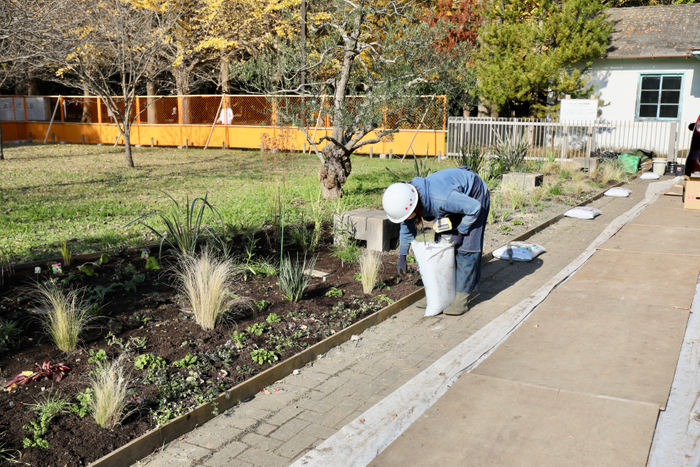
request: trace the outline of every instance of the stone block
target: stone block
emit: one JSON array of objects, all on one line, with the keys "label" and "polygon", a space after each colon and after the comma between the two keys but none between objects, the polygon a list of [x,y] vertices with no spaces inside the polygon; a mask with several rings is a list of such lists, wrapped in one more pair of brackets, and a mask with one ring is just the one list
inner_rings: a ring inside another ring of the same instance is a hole
[{"label": "stone block", "polygon": [[[357,209],[334,216],[334,224],[336,232],[345,232],[352,237],[359,240],[365,240],[367,243],[367,249],[375,251],[389,251],[391,248],[391,240],[399,237],[400,225],[393,223],[387,218],[386,214],[383,210],[363,209]],[[335,242],[337,243],[343,240],[336,235]]]},{"label": "stone block", "polygon": [[513,180],[520,182],[525,190],[530,191],[536,186],[540,186],[543,182],[543,174],[525,173],[518,173],[514,172],[512,173],[508,173],[503,175],[503,184]]}]

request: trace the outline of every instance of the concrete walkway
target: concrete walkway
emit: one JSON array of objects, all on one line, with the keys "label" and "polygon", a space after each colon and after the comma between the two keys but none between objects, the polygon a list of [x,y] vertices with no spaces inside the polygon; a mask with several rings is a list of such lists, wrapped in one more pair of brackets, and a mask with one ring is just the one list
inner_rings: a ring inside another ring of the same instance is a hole
[{"label": "concrete walkway", "polygon": [[[583,435],[573,444],[564,439],[551,451],[555,454],[594,445],[585,441],[593,431],[599,440],[608,440],[619,432],[620,416],[632,427],[623,450],[632,461],[615,465],[639,465],[638,458],[646,460],[659,406],[663,407],[679,351],[689,304],[685,297],[695,291],[694,285],[683,284],[683,291],[654,290],[650,287],[664,277],[668,286],[678,278],[670,274],[676,264],[659,267],[655,261],[668,253],[659,251],[650,263],[634,262],[649,251],[635,251],[621,256],[632,262],[636,287],[624,298],[595,293],[599,285],[608,283],[591,262],[589,283],[568,282],[570,297],[554,294],[550,313],[538,309],[527,322],[538,326],[522,325],[506,342],[514,344],[496,350],[491,361],[461,378],[432,408],[421,408],[419,422],[409,423],[411,413],[393,414],[400,438],[389,446],[395,436],[384,439],[369,459],[329,465],[422,465],[436,464],[435,449],[420,448],[421,429],[439,408],[453,416],[456,430],[449,431],[452,446],[459,445],[461,453],[489,452],[478,440],[488,439],[494,450],[501,449],[504,465],[531,465],[510,461],[525,456],[512,450],[526,441],[519,433],[528,433],[531,439],[550,439],[542,427],[557,431],[556,417],[565,414]],[[247,403],[240,404],[140,462],[144,466],[263,466],[309,465],[325,446],[336,446],[348,426],[368,427],[357,431],[366,436],[376,426],[360,417],[387,403],[404,385],[469,338],[476,335],[548,283],[582,254],[610,223],[643,200],[649,181],[635,180],[630,198],[602,198],[592,204],[604,213],[594,221],[564,219],[531,239],[547,248],[548,252],[530,263],[489,262],[483,269],[481,293],[466,316],[423,318],[422,311],[411,307],[361,335],[359,340],[348,342],[301,370],[300,375],[290,375]],[[597,318],[606,318],[604,298],[616,301],[613,330],[634,323],[644,324],[643,335],[652,341],[627,341],[608,347],[618,351],[644,351],[655,358],[637,358],[624,364],[614,369],[606,366],[599,356],[609,357],[600,346],[610,328],[589,323],[572,327],[567,320],[579,312],[568,305],[583,304],[585,299],[596,301]],[[663,210],[652,211],[670,201],[662,198],[623,230],[639,242],[654,232],[673,236],[671,226],[691,230],[696,225],[684,215],[667,218]],[[608,380],[600,380],[599,375],[630,370],[635,369],[635,395],[621,386],[600,398]],[[499,465],[498,458],[484,457],[481,464],[475,456],[438,459],[446,465]],[[613,238],[594,258],[609,254],[607,265],[620,265],[620,251],[626,243],[616,244]],[[474,414],[471,421],[483,427],[482,438],[466,436],[458,413]],[[563,343],[580,343],[574,352],[551,352],[560,329],[570,331]],[[655,293],[661,301],[638,312],[639,292]],[[659,354],[647,344],[656,344],[658,325],[669,342]],[[526,367],[535,358],[557,366],[559,374],[546,367]],[[601,425],[595,414],[615,413],[615,423]],[[512,364],[513,356],[520,357],[515,345],[516,339],[530,351]],[[476,397],[464,398],[463,394],[490,394],[489,405]],[[508,409],[518,401],[530,401],[528,410]],[[575,371],[588,354],[589,373]],[[435,416],[435,439],[446,426]],[[410,463],[395,457],[397,452],[411,453]],[[492,438],[488,431],[489,425],[505,431]],[[581,336],[596,337],[587,348]],[[486,422],[501,414],[500,424]],[[536,457],[529,458],[532,465],[542,465]],[[674,316],[669,325],[663,313]],[[638,287],[645,278],[651,285]],[[665,299],[677,296],[679,304]],[[556,404],[548,393],[557,393]],[[578,359],[567,364],[566,356]],[[528,448],[538,453],[536,443]],[[547,329],[549,341],[541,337]],[[647,445],[642,456],[639,445]],[[555,382],[546,379],[560,375]],[[561,381],[569,381],[563,390]],[[685,267],[694,268],[692,260]]]}]

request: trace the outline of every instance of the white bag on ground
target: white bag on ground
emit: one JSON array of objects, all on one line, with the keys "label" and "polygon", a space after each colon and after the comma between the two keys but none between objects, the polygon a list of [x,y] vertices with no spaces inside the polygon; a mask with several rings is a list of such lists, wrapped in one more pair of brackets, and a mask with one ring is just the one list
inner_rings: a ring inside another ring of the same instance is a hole
[{"label": "white bag on ground", "polygon": [[434,316],[440,313],[454,301],[455,295],[455,255],[454,248],[449,239],[443,239],[440,243],[425,242],[414,240],[411,245],[418,264],[426,295],[427,303],[424,316]]},{"label": "white bag on ground", "polygon": [[644,172],[640,177],[640,179],[649,180],[655,180],[660,178],[660,175],[656,173],[652,172]]},{"label": "white bag on ground", "polygon": [[618,187],[613,187],[615,188],[611,188],[604,193],[605,196],[618,197],[627,197],[631,194],[631,190],[630,190],[626,188]]},{"label": "white bag on ground", "polygon": [[547,250],[543,246],[529,242],[517,241],[512,241],[508,245],[498,248],[493,252],[493,256],[499,259],[503,259],[524,262],[530,261],[538,256]]},{"label": "white bag on ground", "polygon": [[564,216],[568,217],[580,219],[593,219],[603,213],[599,210],[592,207],[576,207],[565,212]]}]

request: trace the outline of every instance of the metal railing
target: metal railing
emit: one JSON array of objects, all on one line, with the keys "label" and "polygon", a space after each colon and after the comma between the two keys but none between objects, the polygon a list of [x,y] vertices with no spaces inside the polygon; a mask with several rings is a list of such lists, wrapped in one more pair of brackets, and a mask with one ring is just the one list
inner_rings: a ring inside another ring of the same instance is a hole
[{"label": "metal railing", "polygon": [[519,119],[476,117],[449,117],[447,133],[446,152],[447,157],[459,156],[463,148],[473,148],[477,145],[487,152],[496,150],[499,141],[525,140],[528,145],[528,158],[552,157],[564,159],[589,156],[593,151],[639,149],[650,150],[660,156],[666,156],[671,160],[684,157],[689,148],[692,132],[687,129],[689,123],[656,121],[586,122],[559,122],[542,119]]}]

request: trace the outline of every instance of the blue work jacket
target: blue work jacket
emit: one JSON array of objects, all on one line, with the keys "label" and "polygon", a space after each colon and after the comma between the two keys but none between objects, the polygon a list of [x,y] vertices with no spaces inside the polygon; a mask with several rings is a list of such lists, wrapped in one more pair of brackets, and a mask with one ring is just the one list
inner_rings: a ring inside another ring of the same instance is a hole
[{"label": "blue work jacket", "polygon": [[[464,168],[451,168],[438,171],[424,178],[417,177],[408,182],[415,187],[419,194],[424,210],[423,218],[428,221],[433,221],[437,218],[441,218],[451,214],[463,215],[461,223],[456,227],[460,233],[467,234],[471,225],[476,221],[482,208],[479,201],[469,196],[475,183],[481,183],[484,187],[484,192],[488,192],[484,181],[473,172]],[[405,220],[401,224],[399,254],[408,254],[410,244],[417,236],[415,218]]]}]

